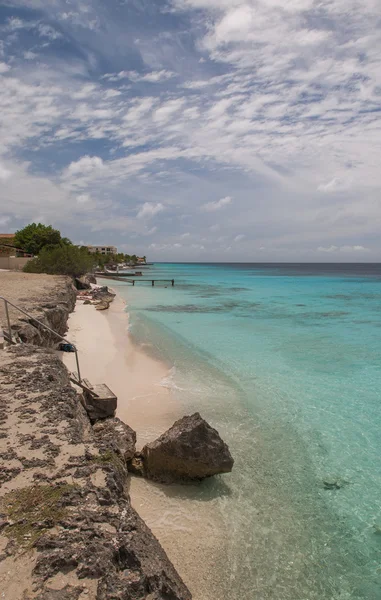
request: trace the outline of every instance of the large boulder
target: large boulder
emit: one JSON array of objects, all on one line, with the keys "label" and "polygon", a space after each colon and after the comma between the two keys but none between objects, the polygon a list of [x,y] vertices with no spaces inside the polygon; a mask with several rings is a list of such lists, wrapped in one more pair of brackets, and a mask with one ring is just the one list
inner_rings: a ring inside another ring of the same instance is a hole
[{"label": "large boulder", "polygon": [[92,292],[92,296],[94,300],[99,300],[103,302],[112,302],[114,299],[116,294],[110,291],[108,287],[106,286],[102,286],[102,287],[94,289]]},{"label": "large boulder", "polygon": [[76,286],[78,290],[87,290],[91,289],[91,284],[96,284],[96,278],[93,274],[89,273],[75,279]]},{"label": "large boulder", "polygon": [[166,483],[195,481],[221,473],[231,472],[234,462],[227,445],[221,438],[218,432],[214,429],[201,417],[198,412],[190,416],[186,416],[175,422],[173,426],[155,441],[146,445],[140,454],[143,464],[143,473],[147,478]]},{"label": "large boulder", "polygon": [[99,311],[107,310],[109,308],[110,304],[109,302],[105,301],[101,301],[95,305],[95,309]]},{"label": "large boulder", "polygon": [[126,462],[133,458],[135,453],[136,433],[133,429],[116,417],[112,417],[96,422],[93,426],[93,430],[96,443],[100,450],[104,451],[108,450],[120,455]]}]

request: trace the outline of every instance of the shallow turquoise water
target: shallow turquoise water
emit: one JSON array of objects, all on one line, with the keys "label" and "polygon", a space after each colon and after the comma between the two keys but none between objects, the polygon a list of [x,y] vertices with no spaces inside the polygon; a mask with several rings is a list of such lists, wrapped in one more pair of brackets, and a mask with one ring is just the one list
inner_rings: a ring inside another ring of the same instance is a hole
[{"label": "shallow turquoise water", "polygon": [[[237,463],[232,474],[204,484],[203,494],[220,497],[219,506],[228,528],[227,553],[221,572],[225,599],[270,599],[285,600],[381,598],[381,538],[373,526],[381,521],[381,317],[381,265],[240,265],[158,264],[146,271],[145,276],[176,278],[175,288],[112,283],[127,300],[131,319],[131,332],[136,341],[163,358],[173,367],[167,382],[188,413],[197,410],[218,428],[229,444]],[[343,486],[336,490],[324,489],[323,478],[339,478]]]}]

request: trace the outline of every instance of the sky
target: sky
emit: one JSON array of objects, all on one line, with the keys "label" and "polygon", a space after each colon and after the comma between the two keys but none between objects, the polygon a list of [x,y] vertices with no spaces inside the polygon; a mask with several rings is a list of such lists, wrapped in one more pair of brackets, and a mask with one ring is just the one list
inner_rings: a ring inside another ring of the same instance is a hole
[{"label": "sky", "polygon": [[13,232],[34,220],[53,225],[76,244],[113,244],[122,252],[141,254],[154,261],[334,261],[381,261],[381,0],[106,0],[0,0],[0,233]]}]

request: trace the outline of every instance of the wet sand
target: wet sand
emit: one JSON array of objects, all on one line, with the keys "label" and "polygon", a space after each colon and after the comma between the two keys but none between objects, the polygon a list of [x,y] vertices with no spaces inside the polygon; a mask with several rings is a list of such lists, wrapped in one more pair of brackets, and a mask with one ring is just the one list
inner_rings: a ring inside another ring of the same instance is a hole
[{"label": "wet sand", "polygon": [[[118,397],[117,416],[132,427],[137,433],[137,449],[155,439],[184,414],[166,384],[170,375],[170,366],[150,356],[132,342],[128,333],[128,317],[124,301],[117,296],[108,311],[96,311],[94,307],[77,301],[76,309],[69,319],[68,339],[77,345],[82,377],[89,379],[91,383],[106,383]],[[219,575],[224,559],[225,535],[221,515],[220,499],[212,494],[207,482],[200,486],[164,486],[133,477],[130,482],[131,503],[159,540],[174,565],[191,591],[195,600],[225,600],[221,588],[221,579]],[[74,354],[64,354],[64,361],[69,370],[75,370]]]}]

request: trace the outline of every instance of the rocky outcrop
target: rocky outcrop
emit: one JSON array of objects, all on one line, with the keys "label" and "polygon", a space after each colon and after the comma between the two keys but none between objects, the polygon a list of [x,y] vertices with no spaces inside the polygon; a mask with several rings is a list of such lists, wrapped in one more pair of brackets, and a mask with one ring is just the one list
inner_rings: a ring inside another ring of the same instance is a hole
[{"label": "rocky outcrop", "polygon": [[[97,600],[191,600],[191,595],[153,534],[131,506],[127,491],[127,462],[134,455],[136,433],[118,419],[110,418],[92,425],[84,407],[85,401],[71,386],[67,369],[49,346],[57,346],[55,335],[47,333],[32,319],[19,317],[16,311],[11,313],[12,328],[26,343],[0,350],[0,587],[3,596],[15,600],[72,600],[86,598]],[[76,294],[70,279],[45,276],[30,276],[22,274],[21,281],[11,275],[7,295],[13,302],[50,327],[64,334],[69,313],[74,307]],[[26,296],[14,291],[18,281]],[[34,297],[30,292],[29,280],[34,284]]]},{"label": "rocky outcrop", "polygon": [[143,473],[147,478],[166,483],[195,481],[221,473],[227,473],[231,471],[234,463],[227,444],[222,440],[217,431],[210,426],[199,414],[199,412],[190,416],[186,416],[175,422],[172,427],[155,441],[146,445],[131,466],[137,472],[143,465]]},{"label": "rocky outcrop", "polygon": [[[52,350],[22,344],[0,352],[0,524],[2,536],[0,547],[1,592],[14,600],[87,598],[97,600],[191,600],[191,595],[154,536],[132,507],[125,491],[127,480],[126,459],[134,453],[135,433],[117,419],[109,419],[92,427],[77,394],[70,384],[67,370]],[[20,573],[17,591],[14,586],[15,575]]]},{"label": "rocky outcrop", "polygon": [[87,290],[91,289],[91,284],[96,284],[96,278],[92,273],[88,273],[84,275],[75,279],[75,283],[78,290]]},{"label": "rocky outcrop", "polygon": [[89,304],[95,305],[96,310],[104,310],[108,309],[111,303],[115,297],[115,293],[111,292],[107,286],[103,286],[101,287],[95,288],[85,291],[78,291],[78,299],[84,299],[84,303]]},{"label": "rocky outcrop", "polygon": [[110,291],[106,285],[102,287],[97,289],[92,292],[92,296],[93,300],[97,301],[95,306],[96,310],[105,310],[109,308],[110,304],[115,298],[115,294]]},{"label": "rocky outcrop", "polygon": [[126,462],[132,459],[135,453],[136,437],[136,433],[133,429],[116,417],[102,420],[95,423],[93,427],[93,430],[95,441],[102,452],[110,451],[114,452],[122,457],[122,459]]},{"label": "rocky outcrop", "polygon": [[49,293],[49,301],[45,298],[41,298],[39,301],[23,304],[22,308],[31,315],[32,319],[19,313],[17,320],[12,324],[12,330],[23,342],[46,347],[56,347],[59,342],[59,338],[55,335],[39,325],[32,317],[43,323],[63,337],[67,330],[67,322],[69,314],[74,310],[76,299],[76,291],[70,277],[62,277],[59,284]]}]

